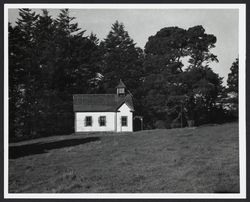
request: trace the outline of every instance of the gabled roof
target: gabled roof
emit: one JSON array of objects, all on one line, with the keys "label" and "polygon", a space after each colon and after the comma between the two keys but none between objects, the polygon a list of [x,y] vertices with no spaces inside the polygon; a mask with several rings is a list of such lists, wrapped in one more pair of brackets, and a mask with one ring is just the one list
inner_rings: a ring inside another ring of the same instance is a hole
[{"label": "gabled roof", "polygon": [[120,106],[124,103],[126,103],[131,109],[131,111],[134,111],[133,103],[131,95],[121,96],[116,95],[118,94],[74,94],[73,97],[73,110],[79,112],[113,112],[117,111]]},{"label": "gabled roof", "polygon": [[125,84],[123,83],[121,79],[120,79],[119,83],[116,88],[126,88]]}]

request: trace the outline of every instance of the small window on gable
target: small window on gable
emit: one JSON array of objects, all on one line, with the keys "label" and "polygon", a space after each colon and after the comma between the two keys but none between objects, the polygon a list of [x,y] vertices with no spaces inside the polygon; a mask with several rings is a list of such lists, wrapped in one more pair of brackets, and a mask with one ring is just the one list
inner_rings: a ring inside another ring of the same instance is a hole
[{"label": "small window on gable", "polygon": [[100,116],[99,119],[99,125],[102,126],[106,126],[106,116]]},{"label": "small window on gable", "polygon": [[85,126],[92,126],[92,117],[90,116],[86,116],[85,121]]},{"label": "small window on gable", "polygon": [[124,94],[125,93],[125,89],[123,88],[118,88],[118,94]]},{"label": "small window on gable", "polygon": [[122,116],[121,118],[121,122],[122,126],[127,126],[127,116]]}]

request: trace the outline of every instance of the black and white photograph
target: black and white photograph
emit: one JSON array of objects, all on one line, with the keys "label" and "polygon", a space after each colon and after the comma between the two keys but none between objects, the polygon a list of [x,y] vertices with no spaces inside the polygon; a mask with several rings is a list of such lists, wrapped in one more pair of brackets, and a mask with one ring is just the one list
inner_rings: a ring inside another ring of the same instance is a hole
[{"label": "black and white photograph", "polygon": [[242,198],[246,197],[245,67],[246,21],[245,4],[139,4],[9,4],[5,5],[5,66],[4,70],[5,82],[5,128],[4,133],[5,153],[4,177],[6,198],[58,198],[62,197],[75,198],[196,198]]}]

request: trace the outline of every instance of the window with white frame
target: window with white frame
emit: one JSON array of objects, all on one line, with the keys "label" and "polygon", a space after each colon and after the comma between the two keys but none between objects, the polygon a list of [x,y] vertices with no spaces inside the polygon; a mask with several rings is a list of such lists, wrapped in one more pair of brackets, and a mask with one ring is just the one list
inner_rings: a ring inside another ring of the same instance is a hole
[{"label": "window with white frame", "polygon": [[122,116],[121,119],[121,125],[123,126],[127,126],[127,116]]},{"label": "window with white frame", "polygon": [[106,126],[106,116],[100,116],[99,119],[99,125],[102,126]]},{"label": "window with white frame", "polygon": [[85,126],[92,126],[92,117],[90,116],[86,116],[85,119]]}]

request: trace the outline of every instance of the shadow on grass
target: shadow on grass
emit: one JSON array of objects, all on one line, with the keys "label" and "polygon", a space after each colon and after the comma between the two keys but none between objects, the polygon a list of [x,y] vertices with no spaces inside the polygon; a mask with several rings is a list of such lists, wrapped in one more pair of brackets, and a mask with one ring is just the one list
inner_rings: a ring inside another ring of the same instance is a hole
[{"label": "shadow on grass", "polygon": [[74,146],[100,140],[100,138],[98,137],[86,137],[88,138],[80,139],[71,139],[56,141],[53,142],[39,143],[28,144],[19,146],[10,146],[9,149],[9,158],[12,159],[16,159],[22,157],[37,154],[39,154],[46,153],[48,149],[49,150],[67,147]]}]

